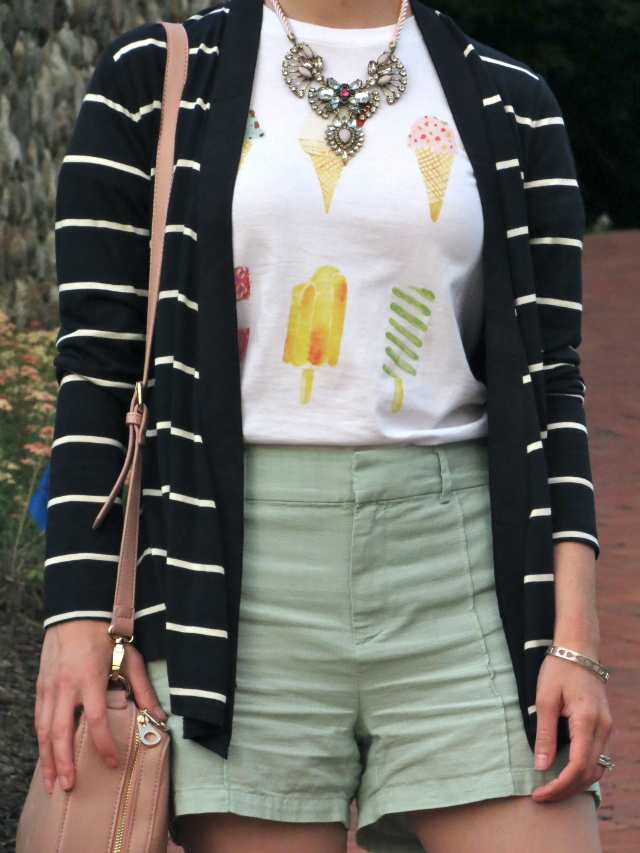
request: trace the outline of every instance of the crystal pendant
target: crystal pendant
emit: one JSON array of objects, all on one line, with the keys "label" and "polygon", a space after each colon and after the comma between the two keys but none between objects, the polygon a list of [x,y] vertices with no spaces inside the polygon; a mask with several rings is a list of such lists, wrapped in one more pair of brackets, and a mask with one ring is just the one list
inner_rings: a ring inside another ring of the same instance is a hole
[{"label": "crystal pendant", "polygon": [[342,158],[344,164],[346,164],[349,157],[353,157],[357,153],[364,143],[364,132],[356,119],[350,116],[342,118],[336,117],[328,127],[325,132],[325,136],[330,147],[336,154]]}]

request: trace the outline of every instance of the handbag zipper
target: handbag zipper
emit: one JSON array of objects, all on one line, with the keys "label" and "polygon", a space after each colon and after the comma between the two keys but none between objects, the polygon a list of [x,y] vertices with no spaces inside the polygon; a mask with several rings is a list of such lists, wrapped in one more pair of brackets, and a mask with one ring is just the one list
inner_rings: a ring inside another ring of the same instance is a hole
[{"label": "handbag zipper", "polygon": [[159,728],[165,729],[165,725],[153,719],[146,710],[140,710],[137,716],[137,730],[134,742],[133,757],[127,779],[124,798],[118,822],[112,853],[121,853],[128,806],[134,774],[139,755],[140,747],[143,743],[147,747],[155,746],[161,739]]},{"label": "handbag zipper", "polygon": [[136,733],[134,744],[133,759],[127,781],[124,799],[117,827],[113,849],[113,853],[121,853],[122,844],[128,803],[130,795],[133,776],[138,757],[141,740],[139,733]]}]

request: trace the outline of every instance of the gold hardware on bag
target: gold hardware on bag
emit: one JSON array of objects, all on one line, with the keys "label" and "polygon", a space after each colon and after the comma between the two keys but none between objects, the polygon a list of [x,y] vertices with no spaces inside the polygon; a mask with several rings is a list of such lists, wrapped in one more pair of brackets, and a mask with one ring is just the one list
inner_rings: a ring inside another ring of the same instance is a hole
[{"label": "gold hardware on bag", "polygon": [[127,638],[120,636],[115,636],[112,632],[113,626],[109,626],[108,632],[114,644],[112,655],[111,667],[111,671],[109,675],[110,680],[121,683],[125,689],[128,698],[131,694],[131,688],[128,681],[121,672],[122,665],[126,646],[132,642],[133,636]]},{"label": "gold hardware on bag", "polygon": [[115,642],[112,655],[111,672],[112,677],[120,672],[124,656],[125,648],[124,644],[121,642]]},{"label": "gold hardware on bag", "polygon": [[132,643],[134,636],[127,637],[123,635],[113,635],[113,625],[110,625],[108,629],[108,633],[114,643],[121,642],[128,644]]}]

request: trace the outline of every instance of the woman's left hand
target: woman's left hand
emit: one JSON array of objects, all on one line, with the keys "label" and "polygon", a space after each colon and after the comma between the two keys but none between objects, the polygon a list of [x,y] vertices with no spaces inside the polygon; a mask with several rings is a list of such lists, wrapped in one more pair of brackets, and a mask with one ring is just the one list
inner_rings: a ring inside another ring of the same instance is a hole
[{"label": "woman's left hand", "polygon": [[538,802],[557,802],[578,794],[603,777],[604,767],[598,764],[599,756],[605,752],[612,724],[604,683],[594,673],[575,663],[550,656],[546,656],[538,677],[536,702],[537,718],[537,733],[534,755],[536,769],[543,770],[550,766],[556,754],[557,740],[557,723],[560,715],[568,718],[570,737],[569,762],[556,779],[534,790],[532,797]]}]

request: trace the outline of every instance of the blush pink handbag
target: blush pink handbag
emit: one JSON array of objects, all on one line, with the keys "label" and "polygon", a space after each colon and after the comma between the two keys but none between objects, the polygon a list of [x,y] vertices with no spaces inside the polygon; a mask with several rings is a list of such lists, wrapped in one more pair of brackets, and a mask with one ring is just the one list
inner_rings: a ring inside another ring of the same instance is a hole
[{"label": "blush pink handbag", "polygon": [[131,474],[119,562],[112,623],[108,631],[114,643],[112,670],[107,691],[107,716],[117,747],[119,759],[117,769],[108,768],[96,751],[81,708],[77,709],[73,746],[76,779],[72,791],[66,792],[56,785],[51,795],[45,792],[39,761],[36,768],[18,826],[16,853],[166,853],[169,817],[169,736],[162,723],[155,721],[146,710],[139,709],[131,697],[129,685],[120,673],[126,646],[133,638],[134,600],[140,497],[142,452],[145,436],[147,409],[141,398],[148,380],[151,343],[159,285],[165,227],[173,174],[175,135],[179,107],[188,67],[188,42],[185,29],[181,25],[163,23],[167,33],[167,56],[157,154],[152,229],[145,361],[142,381],[138,382],[126,420],[129,426],[129,445],[124,467],[112,492],[92,526],[99,525],[121,489],[129,469]]}]

